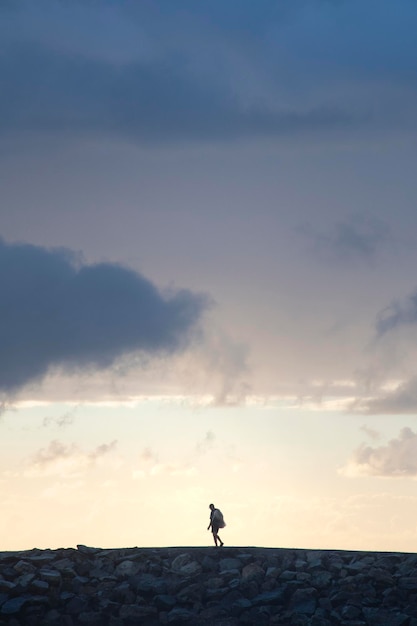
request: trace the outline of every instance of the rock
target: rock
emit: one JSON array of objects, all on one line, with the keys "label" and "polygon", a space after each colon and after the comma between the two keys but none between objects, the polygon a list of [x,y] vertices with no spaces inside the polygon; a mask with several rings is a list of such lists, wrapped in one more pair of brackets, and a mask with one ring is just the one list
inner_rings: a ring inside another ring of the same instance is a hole
[{"label": "rock", "polygon": [[173,608],[177,601],[175,596],[164,594],[160,594],[155,596],[154,603],[158,610],[163,611],[169,610]]},{"label": "rock", "polygon": [[260,580],[264,578],[265,573],[263,569],[259,565],[254,563],[249,564],[244,566],[242,572],[242,581],[250,581],[255,579]]},{"label": "rock", "polygon": [[92,556],[100,552],[100,549],[98,548],[89,547],[81,544],[77,545],[77,549],[80,553],[88,556]]},{"label": "rock", "polygon": [[36,571],[36,567],[32,564],[26,561],[23,560],[19,560],[13,567],[13,568],[17,573],[22,574],[33,573]]},{"label": "rock", "polygon": [[212,548],[167,548],[155,549],[137,548],[106,550],[79,545],[78,549],[38,550],[0,554],[0,626],[132,626],[137,623],[146,626],[186,624],[200,626],[237,626],[241,624],[267,626],[331,626],[336,623],[351,626],[417,626],[417,556],[410,554],[295,550],[252,548],[226,548],[216,551]]},{"label": "rock", "polygon": [[88,626],[101,626],[102,622],[102,619],[99,613],[95,612],[82,612],[78,617],[78,622],[81,624]]},{"label": "rock", "polygon": [[417,577],[413,576],[409,576],[407,577],[401,577],[398,581],[398,586],[400,589],[411,590],[417,590]]},{"label": "rock", "polygon": [[330,585],[333,579],[331,573],[327,571],[314,571],[311,581],[311,585],[316,588],[321,589],[326,587]]},{"label": "rock", "polygon": [[29,597],[17,597],[9,600],[4,603],[1,607],[0,613],[3,615],[15,615],[21,612],[22,608],[29,603]]},{"label": "rock", "polygon": [[167,591],[167,584],[164,577],[157,577],[151,574],[140,574],[135,577],[135,587],[137,592],[148,595],[165,594]]},{"label": "rock", "polygon": [[55,570],[48,570],[42,569],[39,574],[41,580],[46,582],[51,585],[58,585],[60,584],[62,580],[62,576],[60,572]]},{"label": "rock", "polygon": [[48,592],[49,588],[49,584],[47,582],[40,580],[34,580],[31,584],[31,590],[35,593],[39,593],[43,594]]},{"label": "rock", "polygon": [[283,591],[279,589],[278,590],[267,592],[262,593],[256,596],[252,600],[252,605],[255,606],[271,605],[280,604],[283,602]]},{"label": "rock", "polygon": [[189,554],[182,554],[173,560],[171,567],[174,572],[184,576],[193,576],[199,574],[202,570],[201,565],[197,562],[191,559]]},{"label": "rock", "polygon": [[123,605],[120,609],[119,613],[119,617],[124,620],[144,620],[157,615],[157,608],[150,606],[142,606],[134,604],[127,605]]},{"label": "rock", "polygon": [[277,578],[281,572],[280,569],[274,566],[270,566],[272,567],[268,567],[265,574],[268,579],[270,577]]},{"label": "rock", "polygon": [[88,604],[86,598],[79,596],[74,596],[66,605],[65,612],[71,615],[77,615],[87,610]]},{"label": "rock", "polygon": [[180,608],[173,608],[168,614],[168,624],[178,624],[191,623],[194,619],[194,613],[188,609]]},{"label": "rock", "polygon": [[16,589],[17,585],[16,583],[6,580],[0,580],[0,592],[3,592],[10,593]]},{"label": "rock", "polygon": [[341,615],[341,617],[345,620],[350,620],[359,618],[362,614],[362,613],[361,609],[357,606],[351,604],[347,604],[346,606],[342,608]]},{"label": "rock", "polygon": [[138,568],[136,563],[130,560],[123,561],[116,567],[115,572],[116,577],[121,578],[130,576],[134,576],[138,571]]},{"label": "rock", "polygon": [[220,573],[225,572],[229,570],[236,570],[240,571],[242,567],[242,562],[240,559],[236,558],[224,558],[226,559],[221,559],[219,562],[219,567]]},{"label": "rock", "polygon": [[317,592],[314,588],[302,588],[296,590],[291,598],[289,606],[293,611],[297,613],[301,613],[309,615],[313,615],[316,609],[317,604],[316,600]]}]

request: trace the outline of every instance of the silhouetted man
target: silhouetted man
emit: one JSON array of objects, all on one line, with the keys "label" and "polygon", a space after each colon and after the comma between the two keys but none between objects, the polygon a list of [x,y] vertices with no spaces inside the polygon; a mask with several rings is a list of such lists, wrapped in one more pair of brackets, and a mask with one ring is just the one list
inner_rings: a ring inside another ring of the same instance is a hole
[{"label": "silhouetted man", "polygon": [[220,510],[215,507],[214,504],[210,504],[209,507],[211,511],[210,516],[210,522],[207,531],[211,528],[214,540],[215,546],[218,547],[218,541],[221,547],[224,545],[220,538],[218,534],[219,529],[225,527],[226,525],[224,521],[223,515]]}]

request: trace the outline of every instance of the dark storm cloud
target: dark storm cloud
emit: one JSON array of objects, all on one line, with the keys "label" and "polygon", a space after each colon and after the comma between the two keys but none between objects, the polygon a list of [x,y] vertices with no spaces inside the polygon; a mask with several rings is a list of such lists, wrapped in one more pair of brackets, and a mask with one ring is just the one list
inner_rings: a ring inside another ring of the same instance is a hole
[{"label": "dark storm cloud", "polygon": [[69,251],[61,250],[49,250],[26,244],[8,244],[0,240],[0,390],[12,391],[37,378],[44,376],[51,366],[94,366],[98,368],[108,367],[122,354],[140,350],[148,353],[171,352],[181,348],[207,305],[207,298],[182,290],[165,296],[149,281],[138,273],[114,264],[80,265]]},{"label": "dark storm cloud", "polygon": [[119,65],[96,59],[90,59],[49,49],[39,45],[14,46],[3,47],[0,59],[0,74],[2,78],[2,92],[7,95],[0,102],[0,133],[4,135],[11,132],[58,132],[120,135],[132,141],[152,143],[209,139],[225,139],[344,127],[359,121],[358,116],[353,116],[333,105],[287,108],[276,111],[265,105],[243,105],[231,90],[198,79],[187,71],[185,62],[162,60],[151,63],[135,61]]}]

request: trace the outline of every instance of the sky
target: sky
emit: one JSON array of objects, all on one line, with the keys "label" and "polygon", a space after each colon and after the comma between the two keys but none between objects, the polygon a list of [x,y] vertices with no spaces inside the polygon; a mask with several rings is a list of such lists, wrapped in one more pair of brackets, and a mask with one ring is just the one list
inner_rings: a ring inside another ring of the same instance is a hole
[{"label": "sky", "polygon": [[0,288],[0,491],[3,504],[0,526],[3,550],[68,547],[83,544],[103,547],[212,545],[207,529],[210,502],[222,509],[227,525],[221,536],[226,545],[406,551],[417,551],[417,182],[415,171],[417,152],[417,6],[414,0],[209,0],[74,0],[0,1]]}]

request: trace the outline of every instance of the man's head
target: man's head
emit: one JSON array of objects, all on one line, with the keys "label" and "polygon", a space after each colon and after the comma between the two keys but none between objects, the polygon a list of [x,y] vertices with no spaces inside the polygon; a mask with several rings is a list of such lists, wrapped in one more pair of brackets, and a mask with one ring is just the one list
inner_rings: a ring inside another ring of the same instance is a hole
[{"label": "man's head", "polygon": [[214,504],[210,504],[209,507],[211,510],[214,510],[215,508]]}]

